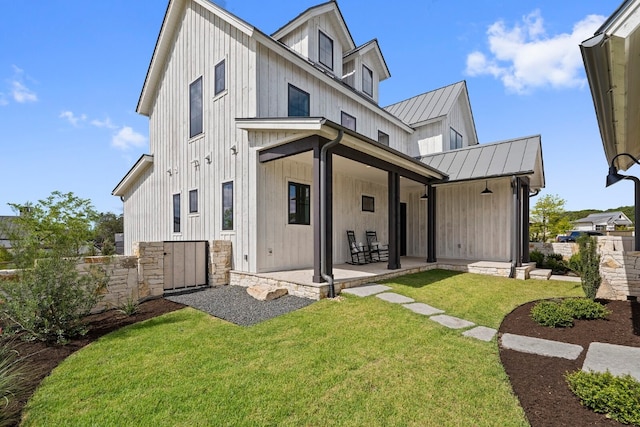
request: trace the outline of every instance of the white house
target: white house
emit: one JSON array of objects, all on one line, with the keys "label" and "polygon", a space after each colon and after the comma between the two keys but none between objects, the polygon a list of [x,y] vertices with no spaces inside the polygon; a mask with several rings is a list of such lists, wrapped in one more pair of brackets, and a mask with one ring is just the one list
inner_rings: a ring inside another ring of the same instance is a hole
[{"label": "white house", "polygon": [[617,226],[629,226],[633,224],[628,217],[622,212],[618,211],[616,212],[594,213],[583,218],[573,221],[575,229],[581,231],[614,231]]},{"label": "white house", "polygon": [[528,223],[529,197],[545,186],[540,135],[491,144],[478,144],[466,83],[462,81],[383,108],[379,106],[379,82],[391,76],[377,40],[356,45],[335,0],[308,9],[270,36],[207,0],[170,0],[136,111],[150,118],[150,153],[142,156],[112,192],[124,201],[126,254],[136,241],[231,240],[234,271],[257,273],[313,267],[316,283],[331,275],[332,266],[351,259],[345,231],[353,230],[362,241],[366,230],[376,230],[379,240],[390,243],[389,269],[400,268],[402,256],[420,257],[431,263],[438,258],[509,261],[515,266],[528,260]]}]

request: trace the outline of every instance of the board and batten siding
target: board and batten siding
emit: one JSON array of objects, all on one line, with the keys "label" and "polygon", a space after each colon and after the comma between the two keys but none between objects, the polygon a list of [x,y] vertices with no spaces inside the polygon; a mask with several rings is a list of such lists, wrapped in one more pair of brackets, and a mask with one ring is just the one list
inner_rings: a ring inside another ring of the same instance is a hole
[{"label": "board and batten siding", "polygon": [[511,205],[512,195],[509,178],[488,181],[488,186],[493,194],[484,196],[480,194],[485,187],[485,181],[480,181],[437,186],[436,227],[437,233],[436,252],[437,258],[475,260],[509,261],[511,257],[510,248],[513,218]]},{"label": "board and batten siding", "polygon": [[444,143],[444,152],[450,149],[449,145],[450,143],[449,128],[452,128],[463,136],[463,147],[476,144],[475,133],[471,119],[465,111],[466,107],[463,96],[459,96],[447,116],[446,129],[443,129]]},{"label": "board and batten siding", "polygon": [[[154,157],[154,165],[125,198],[125,217],[138,219],[134,221],[125,220],[125,244],[129,252],[133,241],[192,240],[224,239],[233,241],[233,267],[247,270],[249,266],[242,256],[249,252],[250,239],[246,231],[249,227],[251,213],[256,211],[251,198],[252,177],[249,171],[255,164],[254,153],[249,153],[246,132],[236,129],[235,118],[255,116],[255,41],[198,4],[190,3],[186,9],[158,89],[150,116],[150,152]],[[203,78],[203,134],[189,138],[189,85],[199,77]],[[222,182],[234,181],[234,230],[222,232]],[[214,97],[214,68],[221,60],[225,60],[226,90]],[[181,233],[172,233],[172,194],[181,194]],[[198,189],[198,214],[189,214],[188,191]],[[231,146],[236,146],[237,154],[232,155]]]}]

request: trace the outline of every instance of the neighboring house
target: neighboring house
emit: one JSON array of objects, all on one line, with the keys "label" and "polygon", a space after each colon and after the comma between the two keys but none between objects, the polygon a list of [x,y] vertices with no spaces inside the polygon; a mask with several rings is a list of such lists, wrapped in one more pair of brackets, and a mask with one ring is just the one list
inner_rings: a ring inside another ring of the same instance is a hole
[{"label": "neighboring house", "polygon": [[612,231],[616,230],[616,226],[629,226],[633,224],[628,217],[622,212],[595,213],[591,214],[584,218],[573,221],[575,230],[582,231]]},{"label": "neighboring house", "polygon": [[[528,260],[529,197],[545,186],[540,136],[479,145],[465,81],[382,108],[378,104],[379,82],[391,76],[377,40],[357,46],[334,0],[310,8],[269,36],[207,0],[170,0],[136,111],[150,118],[150,153],[142,156],[112,192],[124,201],[125,253],[131,253],[133,241],[231,240],[233,270],[256,273],[314,267],[313,280],[320,283],[322,273],[331,274],[332,264],[350,260],[345,230],[353,230],[363,242],[365,230],[375,230],[390,249],[388,269],[400,268],[401,256],[421,257],[433,263],[437,258],[510,261],[515,267]],[[326,227],[321,227],[320,218],[327,215]],[[321,270],[323,256],[327,260],[325,272]]]},{"label": "neighboring house", "polygon": [[15,216],[0,216],[0,246],[10,249],[12,244],[10,238],[9,233],[11,230]]}]

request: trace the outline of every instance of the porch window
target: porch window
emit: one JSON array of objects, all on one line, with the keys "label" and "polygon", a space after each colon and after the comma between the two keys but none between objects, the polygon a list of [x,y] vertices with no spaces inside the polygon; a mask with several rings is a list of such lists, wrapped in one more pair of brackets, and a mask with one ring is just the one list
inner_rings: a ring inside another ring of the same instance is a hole
[{"label": "porch window", "polygon": [[178,234],[181,230],[181,220],[180,211],[181,213],[180,204],[180,194],[179,193],[173,195],[173,232]]},{"label": "porch window", "polygon": [[288,90],[288,117],[309,117],[310,111],[310,95],[306,92],[290,84],[289,83]]},{"label": "porch window", "polygon": [[189,104],[190,126],[190,131],[189,136],[191,138],[202,133],[203,131],[203,109],[202,94],[203,90],[202,81],[202,77],[201,77],[189,85]]},{"label": "porch window", "polygon": [[214,73],[214,95],[217,95],[224,91],[226,87],[225,74],[226,74],[225,69],[225,60],[221,60],[215,67]]},{"label": "porch window", "polygon": [[348,129],[355,131],[356,131],[356,118],[348,114],[343,111],[342,113],[341,111],[341,125]]},{"label": "porch window", "polygon": [[323,65],[333,71],[333,40],[321,31],[319,31],[319,62]]},{"label": "porch window", "polygon": [[374,197],[362,195],[362,211],[369,212],[374,212],[375,210],[375,201]]},{"label": "porch window", "polygon": [[389,146],[389,135],[379,130],[378,131],[378,142],[384,145]]},{"label": "porch window", "polygon": [[189,191],[189,213],[197,213],[198,211],[198,191],[199,190],[195,189]]},{"label": "porch window", "polygon": [[367,66],[363,65],[362,68],[362,88],[363,92],[373,98],[373,72]]},{"label": "porch window", "polygon": [[310,186],[305,184],[289,182],[288,205],[288,224],[295,224],[310,225]]},{"label": "porch window", "polygon": [[233,181],[222,183],[222,230],[233,230],[233,221],[234,217],[233,212]]},{"label": "porch window", "polygon": [[452,150],[462,148],[462,135],[456,131],[452,128],[450,128],[450,149]]}]

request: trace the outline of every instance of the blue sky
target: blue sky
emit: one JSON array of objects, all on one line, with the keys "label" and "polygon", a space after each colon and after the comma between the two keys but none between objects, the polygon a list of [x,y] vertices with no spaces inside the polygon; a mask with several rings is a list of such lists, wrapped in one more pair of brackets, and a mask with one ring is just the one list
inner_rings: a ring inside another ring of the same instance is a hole
[{"label": "blue sky", "polygon": [[[541,194],[556,194],[566,200],[566,210],[604,209],[633,204],[632,183],[603,187],[608,170],[578,46],[619,6],[621,0],[481,0],[367,1],[343,0],[338,3],[357,45],[377,37],[392,76],[381,84],[379,103],[383,106],[462,80],[467,81],[479,142],[484,143],[541,133],[547,187]],[[0,216],[13,214],[7,203],[35,202],[58,190],[90,199],[98,211],[121,213],[122,203],[110,193],[142,153],[148,152],[148,119],[134,112],[167,5],[167,0],[111,0],[107,2],[81,0],[0,0]],[[268,35],[320,0],[279,1],[228,0],[216,2]]]}]

